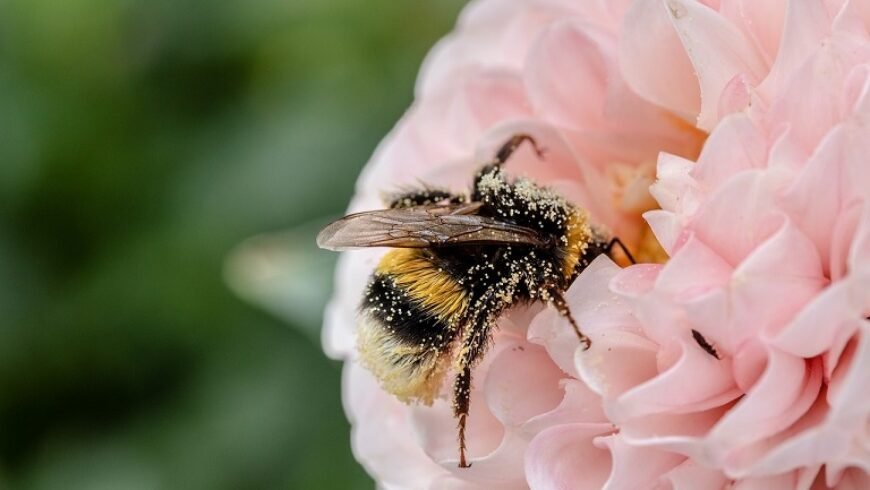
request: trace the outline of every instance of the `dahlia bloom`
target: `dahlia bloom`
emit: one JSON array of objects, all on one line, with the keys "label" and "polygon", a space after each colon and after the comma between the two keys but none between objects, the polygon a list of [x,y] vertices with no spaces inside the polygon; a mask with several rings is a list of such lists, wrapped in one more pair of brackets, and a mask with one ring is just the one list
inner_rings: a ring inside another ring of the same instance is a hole
[{"label": "dahlia bloom", "polygon": [[[380,208],[382,193],[422,182],[459,190],[467,188],[472,174],[512,133],[530,133],[548,151],[541,161],[526,147],[509,160],[505,171],[554,187],[629,244],[642,263],[624,268],[601,256],[577,278],[565,298],[593,345],[580,351],[574,331],[553,311],[539,305],[511,311],[501,319],[493,347],[475,372],[468,437],[472,468],[457,469],[456,435],[448,385],[432,406],[407,406],[381,390],[375,378],[355,361],[356,311],[365,285],[383,250],[347,251],[339,261],[336,293],[325,314],[324,347],[331,356],[345,360],[344,397],[356,457],[383,488],[789,488],[870,488],[870,161],[870,3],[859,0],[639,0],[635,1],[476,0],[465,9],[454,32],[436,46],[423,65],[413,106],[381,145],[360,178],[350,211]],[[695,331],[713,345],[707,353],[694,338]]]}]

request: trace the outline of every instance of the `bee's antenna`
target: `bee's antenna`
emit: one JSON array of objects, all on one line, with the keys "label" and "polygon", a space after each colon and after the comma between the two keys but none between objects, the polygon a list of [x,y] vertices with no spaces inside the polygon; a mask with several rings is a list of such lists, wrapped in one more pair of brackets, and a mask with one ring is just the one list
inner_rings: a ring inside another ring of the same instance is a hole
[{"label": "bee's antenna", "polygon": [[607,254],[610,255],[615,245],[618,245],[623,252],[632,264],[637,264],[637,262],[633,256],[623,242],[618,238],[614,238],[608,243],[607,250]]}]

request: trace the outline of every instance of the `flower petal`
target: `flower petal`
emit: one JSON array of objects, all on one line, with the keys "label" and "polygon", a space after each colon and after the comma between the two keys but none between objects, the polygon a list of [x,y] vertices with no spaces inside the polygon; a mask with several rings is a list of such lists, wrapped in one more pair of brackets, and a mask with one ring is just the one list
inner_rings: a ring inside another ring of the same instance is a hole
[{"label": "flower petal", "polygon": [[700,185],[706,194],[733,176],[745,170],[763,168],[766,162],[767,154],[767,145],[765,136],[746,114],[734,114],[724,118],[712,133],[707,140],[696,165],[691,167],[690,174]]},{"label": "flower petal", "polygon": [[558,126],[575,129],[602,124],[604,102],[612,69],[608,64],[614,57],[611,52],[615,47],[616,41],[610,33],[581,23],[565,21],[555,23],[539,36],[525,69],[525,76],[531,102],[536,111]]},{"label": "flower petal", "polygon": [[[575,281],[565,294],[565,298],[576,320],[587,335],[606,329],[637,330],[636,323],[629,310],[607,287],[608,283],[621,269],[607,257],[601,256],[594,260]],[[574,377],[578,376],[574,362],[575,352],[580,345],[574,331],[561,315],[552,309],[547,309],[536,316],[530,325],[528,335],[530,341],[544,346],[550,356],[564,372]],[[585,325],[595,326],[594,330],[585,328]]]},{"label": "flower petal", "polygon": [[691,490],[705,488],[711,489],[716,488],[724,488],[729,480],[719,471],[705,467],[690,459],[688,459],[663,475],[660,480],[666,481],[672,486],[673,490]]},{"label": "flower petal", "polygon": [[596,436],[607,434],[615,430],[611,424],[590,424],[576,423],[552,427],[541,432],[530,443],[525,463],[525,472],[529,486],[533,489],[600,489],[607,480],[610,472],[611,460],[610,452],[595,446],[592,442]]},{"label": "flower petal", "polygon": [[790,80],[791,76],[818,47],[821,41],[829,34],[831,22],[822,0],[788,1],[785,16],[782,36],[775,61],[768,76],[758,89],[765,94],[774,94],[781,91],[785,82]]},{"label": "flower petal", "polygon": [[626,13],[620,50],[620,65],[623,77],[631,88],[641,96],[655,104],[663,107],[688,120],[693,120],[700,109],[700,89],[690,61],[670,20],[667,7],[662,0],[637,0]]},{"label": "flower petal", "polygon": [[412,432],[410,415],[403,404],[380,388],[369,372],[357,364],[350,362],[345,364],[343,384],[345,407],[353,426],[351,437],[354,455],[369,473],[385,484],[403,488],[412,487],[418,483],[444,473],[443,469],[432,461],[423,451],[413,438],[406,437]]},{"label": "flower petal", "polygon": [[707,437],[706,444],[710,453],[731,472],[743,470],[757,459],[757,455],[740,455],[736,450],[783,430],[800,418],[811,406],[821,386],[821,365],[771,349],[766,371],[745,398],[734,407],[716,426]]},{"label": "flower petal", "polygon": [[595,438],[594,443],[597,447],[605,448],[610,451],[612,460],[612,468],[608,479],[601,488],[605,490],[644,488],[659,477],[685,460],[683,456],[665,451],[633,446],[627,443],[619,434]]},{"label": "flower petal", "polygon": [[[577,350],[575,363],[580,377],[592,390],[606,398],[614,398],[634,386],[657,375],[656,360],[656,345],[640,335],[622,331],[590,332],[591,346],[587,351]],[[612,420],[612,415],[608,414]]]},{"label": "flower petal", "polygon": [[731,375],[731,362],[727,360],[717,360],[696,345],[694,341],[684,340],[680,344],[682,354],[677,362],[666,371],[620,395],[612,405],[608,413],[617,420],[624,420],[661,412],[680,413],[702,411],[725,404],[742,395],[737,388]]},{"label": "flower petal", "polygon": [[558,405],[564,395],[560,387],[561,371],[550,360],[542,347],[518,340],[511,346],[500,351],[489,366],[483,387],[487,404],[492,414],[506,427],[518,427],[534,416],[551,410]]},{"label": "flower petal", "polygon": [[715,11],[699,3],[682,0],[665,0],[672,23],[691,61],[699,81],[701,102],[701,108],[696,125],[703,130],[710,130],[727,114],[717,114],[722,92],[728,83],[737,75],[745,75],[753,85],[761,80],[767,71],[763,59],[736,27]]}]

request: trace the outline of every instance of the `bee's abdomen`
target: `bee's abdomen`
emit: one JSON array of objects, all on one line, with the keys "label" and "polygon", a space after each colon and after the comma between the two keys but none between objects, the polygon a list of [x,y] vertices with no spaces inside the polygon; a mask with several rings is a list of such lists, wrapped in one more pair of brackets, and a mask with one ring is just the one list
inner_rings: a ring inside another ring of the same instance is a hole
[{"label": "bee's abdomen", "polygon": [[404,401],[419,401],[429,404],[437,394],[446,368],[450,364],[442,359],[449,355],[461,321],[467,309],[468,300],[460,284],[434,262],[424,251],[411,249],[398,249],[389,252],[383,259],[370,283],[361,307],[363,319],[358,332],[358,344],[363,363],[381,382],[385,389]]},{"label": "bee's abdomen", "polygon": [[372,279],[362,306],[363,311],[369,318],[382,324],[388,329],[396,341],[413,345],[430,345],[434,347],[441,345],[445,337],[445,331],[449,330],[448,321],[435,314],[420,301],[412,296],[407,289],[400,286],[396,281],[395,277],[388,275],[376,274]]}]

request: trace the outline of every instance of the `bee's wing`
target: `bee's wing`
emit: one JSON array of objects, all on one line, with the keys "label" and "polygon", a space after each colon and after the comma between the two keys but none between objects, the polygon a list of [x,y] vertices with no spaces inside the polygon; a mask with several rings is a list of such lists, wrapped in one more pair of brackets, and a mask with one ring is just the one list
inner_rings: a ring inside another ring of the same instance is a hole
[{"label": "bee's wing", "polygon": [[339,251],[352,248],[367,247],[421,248],[476,244],[520,244],[534,246],[544,246],[545,242],[535,230],[499,221],[495,219],[473,214],[481,207],[480,202],[469,204],[419,206],[403,208],[376,210],[348,215],[328,225],[318,234],[317,243],[322,248]]}]

